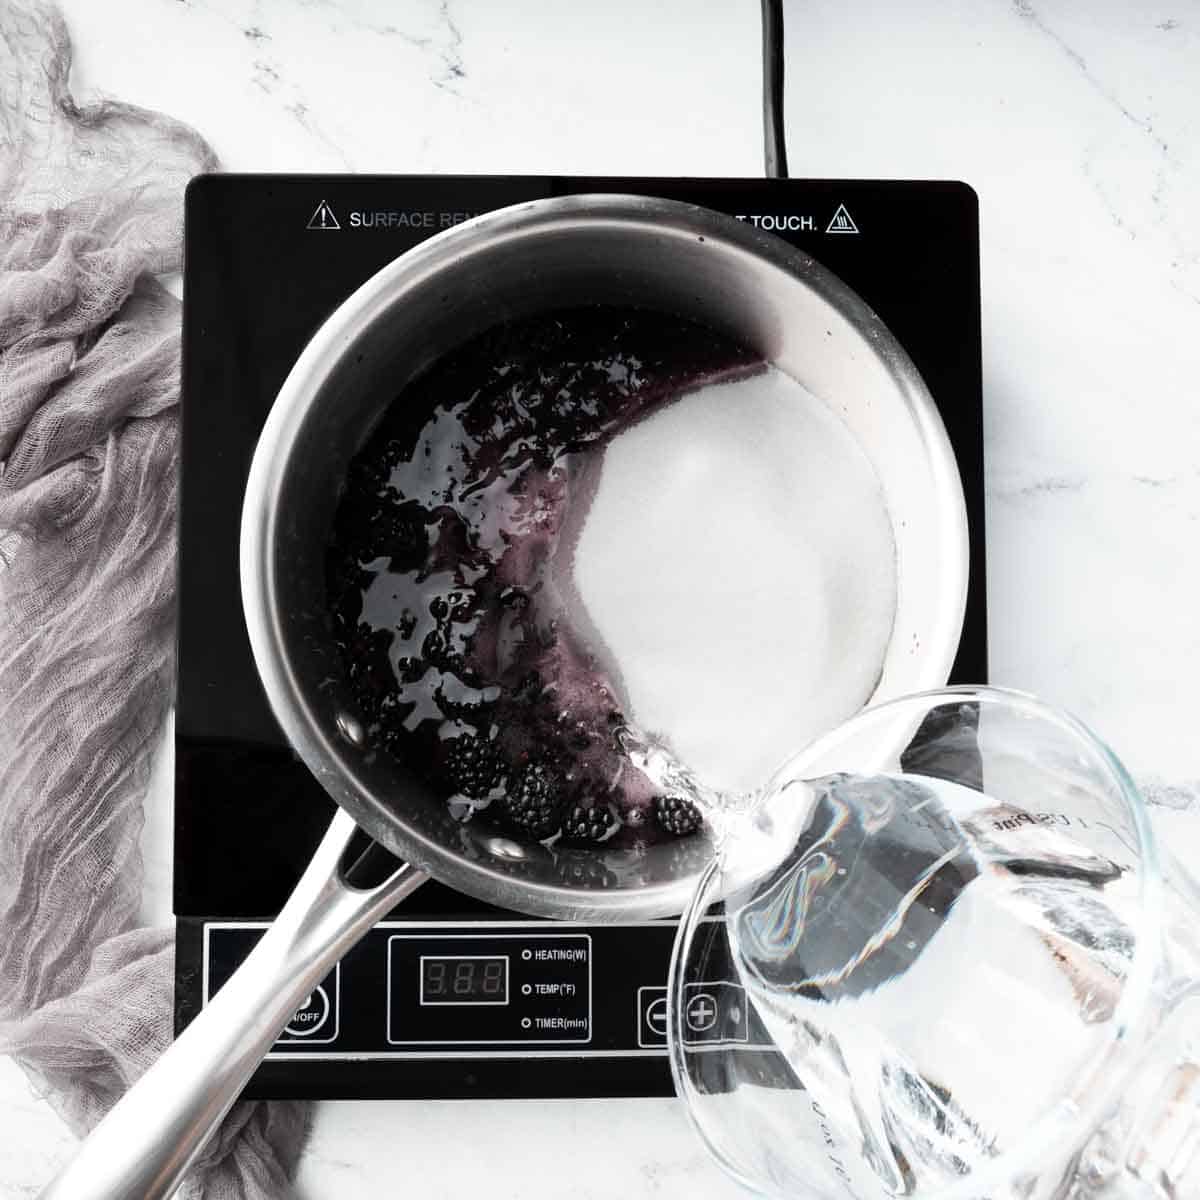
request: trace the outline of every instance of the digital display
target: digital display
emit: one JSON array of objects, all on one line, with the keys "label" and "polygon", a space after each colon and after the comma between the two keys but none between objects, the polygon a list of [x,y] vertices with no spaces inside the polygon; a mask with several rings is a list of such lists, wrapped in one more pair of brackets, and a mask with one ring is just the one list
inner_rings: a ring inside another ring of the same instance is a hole
[{"label": "digital display", "polygon": [[505,1006],[508,1002],[508,957],[461,956],[457,957],[422,957],[420,961],[421,978],[420,999],[422,1005],[488,1004]]}]

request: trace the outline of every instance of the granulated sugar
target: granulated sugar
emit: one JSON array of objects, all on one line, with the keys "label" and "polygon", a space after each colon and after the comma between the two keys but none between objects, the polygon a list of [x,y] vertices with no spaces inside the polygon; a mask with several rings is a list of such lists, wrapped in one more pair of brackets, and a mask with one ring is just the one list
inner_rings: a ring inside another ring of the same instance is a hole
[{"label": "granulated sugar", "polygon": [[710,787],[743,791],[759,787],[786,756],[864,706],[876,686],[889,642],[896,603],[895,549],[890,521],[873,467],[850,432],[829,407],[779,370],[771,368],[746,378],[693,391],[618,435],[606,450],[596,492],[575,549],[573,589],[610,657],[635,724],[660,738]]}]

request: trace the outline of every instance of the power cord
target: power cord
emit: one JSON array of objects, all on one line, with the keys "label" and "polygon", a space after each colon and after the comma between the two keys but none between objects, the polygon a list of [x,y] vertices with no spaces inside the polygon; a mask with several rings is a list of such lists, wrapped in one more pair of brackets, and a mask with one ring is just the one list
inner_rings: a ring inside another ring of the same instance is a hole
[{"label": "power cord", "polygon": [[781,0],[762,0],[763,114],[765,173],[768,178],[788,178],[788,173],[784,124],[784,24]]}]

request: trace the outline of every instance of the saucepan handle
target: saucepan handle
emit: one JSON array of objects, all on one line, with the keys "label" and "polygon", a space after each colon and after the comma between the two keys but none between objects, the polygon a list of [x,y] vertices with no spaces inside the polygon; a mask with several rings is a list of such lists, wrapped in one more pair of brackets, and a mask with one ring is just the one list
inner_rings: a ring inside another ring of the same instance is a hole
[{"label": "saucepan handle", "polygon": [[84,1141],[77,1155],[42,1193],[42,1200],[157,1200],[172,1193],[293,1014],[329,970],[391,907],[429,878],[424,872],[403,863],[383,882],[370,888],[356,888],[344,877],[342,860],[358,827],[340,810],[282,912],[245,961],[184,1032]]}]

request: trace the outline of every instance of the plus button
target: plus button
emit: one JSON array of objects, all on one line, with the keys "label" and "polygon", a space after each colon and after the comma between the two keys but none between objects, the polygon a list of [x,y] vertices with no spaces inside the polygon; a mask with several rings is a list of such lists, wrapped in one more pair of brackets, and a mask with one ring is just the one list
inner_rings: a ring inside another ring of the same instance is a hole
[{"label": "plus button", "polygon": [[699,992],[689,1000],[686,1010],[686,1018],[689,1029],[695,1032],[705,1032],[715,1024],[718,1013],[717,1006],[713,996],[706,992]]}]

